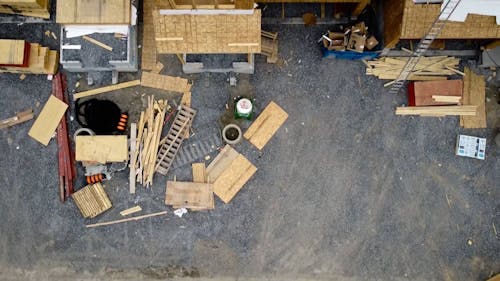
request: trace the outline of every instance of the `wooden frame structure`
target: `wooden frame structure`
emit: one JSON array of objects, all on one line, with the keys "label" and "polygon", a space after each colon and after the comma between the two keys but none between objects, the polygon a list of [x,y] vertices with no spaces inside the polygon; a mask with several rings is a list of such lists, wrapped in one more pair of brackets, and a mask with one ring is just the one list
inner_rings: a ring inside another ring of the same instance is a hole
[{"label": "wooden frame structure", "polygon": [[[412,0],[386,0],[384,3],[384,30],[383,34],[386,48],[392,48],[398,43],[400,39],[421,39],[438,16],[440,12],[441,4],[414,4]],[[493,39],[500,38],[500,25],[496,24],[495,16],[486,16],[469,14],[465,22],[448,22],[437,39]]]}]

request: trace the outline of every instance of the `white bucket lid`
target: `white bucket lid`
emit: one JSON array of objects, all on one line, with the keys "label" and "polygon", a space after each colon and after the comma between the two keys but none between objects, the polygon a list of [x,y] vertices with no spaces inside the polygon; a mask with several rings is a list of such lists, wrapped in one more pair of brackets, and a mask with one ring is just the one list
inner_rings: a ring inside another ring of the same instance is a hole
[{"label": "white bucket lid", "polygon": [[241,114],[248,114],[252,112],[252,110],[253,106],[250,100],[246,98],[239,99],[236,105],[237,112]]}]

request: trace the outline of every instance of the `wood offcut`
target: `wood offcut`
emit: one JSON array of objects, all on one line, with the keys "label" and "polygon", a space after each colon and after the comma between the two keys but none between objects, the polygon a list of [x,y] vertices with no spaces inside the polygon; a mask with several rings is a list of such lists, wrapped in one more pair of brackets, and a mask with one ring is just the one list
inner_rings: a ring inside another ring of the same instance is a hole
[{"label": "wood offcut", "polygon": [[42,144],[47,146],[62,118],[68,107],[68,105],[59,99],[52,95],[51,95],[29,131],[28,135]]},{"label": "wood offcut", "polygon": [[73,95],[74,99],[77,100],[75,99],[91,96],[108,92],[126,88],[140,85],[142,81],[138,80],[134,80],[126,82],[125,82],[114,85],[107,86],[95,89],[77,93]]}]

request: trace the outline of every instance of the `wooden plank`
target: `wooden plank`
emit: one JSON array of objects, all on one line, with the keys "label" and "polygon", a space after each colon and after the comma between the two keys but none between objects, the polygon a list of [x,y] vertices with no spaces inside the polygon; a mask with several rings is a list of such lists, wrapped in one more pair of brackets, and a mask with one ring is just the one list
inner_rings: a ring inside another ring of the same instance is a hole
[{"label": "wooden plank", "polygon": [[13,117],[8,118],[0,121],[0,129],[8,128],[9,127],[28,121],[34,118],[34,114],[32,109],[30,109],[18,113]]},{"label": "wooden plank", "polygon": [[25,40],[18,40],[0,39],[0,65],[24,65],[25,49]]},{"label": "wooden plank", "polygon": [[180,182],[175,181],[167,181],[166,189],[165,202],[166,205],[170,205],[178,207],[190,208],[194,207],[195,208],[212,209],[213,193],[213,185],[209,183]]},{"label": "wooden plank", "polygon": [[76,99],[90,96],[108,92],[126,88],[136,86],[141,84],[141,80],[133,80],[128,82],[120,83],[115,85],[107,86],[95,89],[82,92],[74,94],[74,98],[76,101]]},{"label": "wooden plank", "polygon": [[252,176],[258,169],[247,159],[243,155],[239,154],[231,163],[229,167],[224,170],[217,179],[213,182],[214,193],[225,203],[229,203],[244,185]]},{"label": "wooden plank", "polygon": [[81,37],[87,41],[100,47],[109,51],[113,51],[113,49],[112,47],[101,42],[95,39],[85,35]]},{"label": "wooden plank", "polygon": [[93,161],[101,163],[114,162],[122,162],[128,160],[128,154],[127,137],[126,135],[106,136],[102,135],[94,136],[81,135],[75,137],[75,159],[78,161]]},{"label": "wooden plank", "polygon": [[206,181],[206,170],[205,163],[193,163],[192,166],[193,182],[198,183],[205,183]]},{"label": "wooden plank", "polygon": [[57,98],[55,96],[51,95],[46,103],[29,131],[28,135],[42,144],[47,146],[55,131],[68,106],[68,105]]},{"label": "wooden plank", "polygon": [[453,103],[457,104],[460,102],[461,98],[461,96],[454,96],[436,95],[432,95],[432,99],[436,101],[436,102]]},{"label": "wooden plank", "polygon": [[361,0],[356,6],[353,12],[351,13],[355,16],[358,16],[365,8],[369,3],[370,5],[370,0]]},{"label": "wooden plank", "polygon": [[496,275],[488,279],[487,281],[500,281],[500,274],[496,274]]},{"label": "wooden plank", "polygon": [[464,70],[465,74],[464,79],[464,85],[463,104],[477,106],[477,115],[473,116],[462,116],[460,122],[461,126],[465,128],[486,128],[487,126],[486,118],[485,97],[485,80],[483,76],[475,74],[471,69],[466,67]]},{"label": "wooden plank", "polygon": [[191,92],[184,92],[184,93],[181,99],[180,103],[183,105],[188,106],[186,107],[191,107]]},{"label": "wooden plank", "polygon": [[142,211],[142,208],[138,205],[133,207],[132,207],[124,210],[120,212],[120,215],[123,216],[129,215],[134,213]]},{"label": "wooden plank", "polygon": [[229,145],[226,145],[208,166],[206,169],[206,174],[209,182],[213,183],[223,172],[223,171],[227,169],[236,158],[240,154]]},{"label": "wooden plank", "polygon": [[267,143],[287,119],[288,115],[285,111],[274,102],[270,102],[259,116],[252,124],[249,129],[245,132],[244,137],[255,146],[260,150],[264,147]]},{"label": "wooden plank", "polygon": [[475,116],[477,111],[477,106],[467,105],[460,106],[432,106],[410,107],[396,107],[396,115],[422,115],[420,114],[429,115],[458,115]]},{"label": "wooden plank", "polygon": [[108,0],[104,1],[100,0],[66,0],[62,1],[57,1],[56,14],[56,22],[62,24],[126,24],[126,25],[130,24],[131,14],[131,6],[129,0]]},{"label": "wooden plank", "polygon": [[87,229],[88,228],[111,225],[125,222],[141,220],[142,219],[152,217],[159,216],[167,214],[167,211],[160,211],[162,212],[158,212],[150,214],[133,217],[129,218],[116,220],[112,221],[105,222],[92,224],[86,225]]},{"label": "wooden plank", "polygon": [[135,157],[137,149],[136,145],[137,141],[137,124],[135,123],[131,123],[130,130],[130,151],[129,158],[130,156],[129,173],[129,193],[131,194],[135,194],[136,186],[136,162],[137,158]]},{"label": "wooden plank", "polygon": [[182,93],[191,91],[191,85],[188,80],[183,78],[164,75],[153,73],[147,72],[143,72],[141,79],[141,85],[148,87],[156,88],[168,91],[180,92]]},{"label": "wooden plank", "polygon": [[141,68],[144,70],[153,70],[155,67],[157,62],[157,58],[155,38],[153,22],[153,16],[154,0],[143,0],[143,15],[144,13],[143,22],[143,30],[142,53]]}]

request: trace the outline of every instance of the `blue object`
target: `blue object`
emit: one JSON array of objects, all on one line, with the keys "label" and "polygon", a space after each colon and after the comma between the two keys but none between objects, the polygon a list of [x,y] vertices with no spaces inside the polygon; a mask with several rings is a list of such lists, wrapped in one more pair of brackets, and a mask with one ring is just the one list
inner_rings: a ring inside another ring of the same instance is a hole
[{"label": "blue object", "polygon": [[371,51],[361,53],[352,51],[331,51],[324,47],[321,47],[322,53],[324,58],[325,58],[329,57],[338,59],[359,60],[370,60],[375,58],[379,56],[379,52],[369,52]]}]

